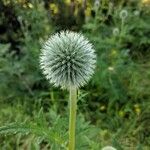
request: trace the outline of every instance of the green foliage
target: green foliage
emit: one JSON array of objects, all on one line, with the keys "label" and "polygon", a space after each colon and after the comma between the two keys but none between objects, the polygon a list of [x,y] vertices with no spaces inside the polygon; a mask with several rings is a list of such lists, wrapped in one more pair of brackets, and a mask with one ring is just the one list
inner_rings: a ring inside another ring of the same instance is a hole
[{"label": "green foliage", "polygon": [[[97,50],[98,56],[98,63],[96,73],[93,79],[92,83],[95,88],[96,85],[97,90],[91,89],[91,95],[90,100],[94,95],[98,95],[95,104],[98,100],[101,103],[108,103],[108,112],[114,105],[118,105],[118,107],[123,107],[121,106],[129,101],[130,99],[132,104],[143,101],[149,97],[147,92],[147,88],[149,89],[150,82],[149,79],[149,72],[145,67],[150,65],[148,61],[144,62],[142,61],[149,59],[149,53],[145,58],[144,56],[148,51],[149,39],[148,35],[149,19],[144,19],[149,16],[149,12],[143,10],[142,6],[138,3],[135,2],[133,6],[124,7],[111,5],[110,6],[102,0],[102,3],[96,11],[96,16],[87,22],[83,27],[84,32],[95,44]],[[120,18],[120,13],[122,9],[127,11],[127,16],[124,20]],[[142,45],[141,39],[145,41],[146,46]],[[135,16],[135,10],[139,12]],[[140,36],[135,36],[136,33],[140,34]],[[144,70],[145,74],[140,73]],[[96,91],[101,91],[99,93]],[[145,80],[146,82],[142,81]]]},{"label": "green foliage", "polygon": [[[7,136],[11,134],[15,135],[16,134],[20,134],[23,138],[23,136],[27,136],[30,134],[35,135],[35,139],[39,141],[38,144],[40,145],[45,144],[43,145],[52,149],[66,149],[67,147],[68,141],[67,143],[68,135],[68,117],[66,116],[62,118],[51,109],[49,112],[45,113],[41,109],[38,114],[35,118],[34,120],[29,120],[25,121],[22,123],[17,121],[13,123],[6,124],[5,126],[0,127],[0,133],[1,137],[3,135]],[[98,129],[95,128],[87,122],[85,122],[84,116],[80,115],[79,116],[77,122],[77,136],[76,138],[78,143],[77,148],[82,149],[86,147],[92,147],[91,142],[92,142],[92,138],[97,134]]]},{"label": "green foliage", "polygon": [[[15,13],[15,15],[11,17],[15,17],[16,21],[14,24],[19,24],[18,31],[17,35],[13,29],[10,29],[12,33],[11,34],[12,41],[9,41],[9,32],[4,35],[4,36],[8,37],[4,40],[2,35],[1,38],[2,42],[0,48],[1,62],[3,62],[1,65],[1,70],[0,75],[2,80],[1,84],[0,89],[1,96],[4,95],[5,99],[9,99],[18,96],[24,97],[25,95],[34,96],[36,91],[33,90],[41,87],[40,82],[42,80],[40,72],[38,68],[39,68],[39,63],[38,65],[39,60],[38,55],[39,57],[40,46],[42,39],[43,38],[47,37],[48,32],[52,30],[50,25],[49,24],[48,18],[46,12],[44,8],[43,3],[39,2],[41,3],[34,3],[33,8],[24,8],[21,4],[15,5],[14,3],[6,5],[7,6],[3,5],[4,9],[7,9],[7,7],[11,7],[13,12]],[[6,17],[10,15],[5,12],[6,10],[1,15]],[[11,18],[8,17],[7,22],[7,23],[11,22]],[[5,25],[5,22],[2,22],[2,26]],[[6,93],[10,93],[9,95]],[[3,97],[0,98],[1,99],[3,99]]]}]

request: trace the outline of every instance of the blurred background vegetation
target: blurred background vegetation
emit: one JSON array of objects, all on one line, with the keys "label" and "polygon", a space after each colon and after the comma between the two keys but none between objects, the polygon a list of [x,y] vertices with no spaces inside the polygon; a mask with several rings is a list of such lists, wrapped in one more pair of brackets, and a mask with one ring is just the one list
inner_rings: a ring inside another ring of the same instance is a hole
[{"label": "blurred background vegetation", "polygon": [[[150,150],[150,0],[55,0],[0,0],[0,127],[0,144],[0,149],[5,150],[35,150],[42,149],[63,150],[67,144],[68,117],[68,92],[55,88],[46,81],[39,68],[39,54],[42,43],[52,34],[61,30],[71,30],[83,33],[94,45],[98,56],[95,74],[90,83],[79,91],[77,131],[77,150],[97,150],[106,145],[111,145],[117,148],[117,150]],[[9,124],[9,126],[3,126]]]}]

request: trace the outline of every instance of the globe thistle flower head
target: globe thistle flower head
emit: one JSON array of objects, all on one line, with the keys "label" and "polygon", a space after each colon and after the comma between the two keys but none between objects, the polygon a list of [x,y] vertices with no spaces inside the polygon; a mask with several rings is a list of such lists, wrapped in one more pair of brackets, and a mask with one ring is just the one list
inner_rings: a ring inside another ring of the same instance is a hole
[{"label": "globe thistle flower head", "polygon": [[92,45],[83,35],[70,31],[62,31],[59,33],[57,33],[51,36],[46,42],[43,46],[40,57],[40,64],[41,68],[43,71],[43,73],[49,81],[57,87],[60,86],[67,89],[71,86],[73,86],[77,88],[86,84],[86,82],[90,79],[94,72],[96,60],[96,55]]},{"label": "globe thistle flower head", "polygon": [[135,16],[139,16],[140,15],[140,11],[136,10],[133,12]]},{"label": "globe thistle flower head", "polygon": [[117,149],[111,146],[105,146],[107,147],[103,147],[102,150],[117,150]]},{"label": "globe thistle flower head", "polygon": [[113,35],[115,36],[119,35],[119,27],[118,29],[117,27],[113,29]]},{"label": "globe thistle flower head", "polygon": [[100,0],[95,0],[94,4],[94,8],[97,9],[99,8],[100,4]]},{"label": "globe thistle flower head", "polygon": [[120,18],[124,20],[126,19],[128,15],[128,11],[126,10],[121,10],[120,14]]}]

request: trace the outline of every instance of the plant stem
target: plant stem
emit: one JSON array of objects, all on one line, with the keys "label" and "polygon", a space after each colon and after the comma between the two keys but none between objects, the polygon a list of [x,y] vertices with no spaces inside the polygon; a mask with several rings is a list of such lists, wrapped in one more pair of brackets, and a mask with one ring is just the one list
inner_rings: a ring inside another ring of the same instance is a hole
[{"label": "plant stem", "polygon": [[69,124],[69,150],[75,150],[75,134],[76,122],[76,118],[77,102],[77,89],[74,87],[70,87],[70,106],[69,104],[70,109]]},{"label": "plant stem", "polygon": [[119,42],[117,43],[121,44],[122,37],[124,28],[124,19],[122,19],[121,22],[120,33],[119,38]]}]

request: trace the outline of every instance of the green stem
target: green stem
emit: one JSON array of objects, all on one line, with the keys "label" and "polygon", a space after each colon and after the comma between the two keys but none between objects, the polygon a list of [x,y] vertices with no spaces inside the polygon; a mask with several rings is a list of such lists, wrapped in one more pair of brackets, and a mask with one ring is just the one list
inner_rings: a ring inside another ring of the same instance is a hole
[{"label": "green stem", "polygon": [[75,134],[76,122],[76,118],[77,102],[77,89],[74,87],[70,87],[70,109],[69,124],[69,150],[75,150]]},{"label": "green stem", "polygon": [[120,34],[119,38],[119,42],[117,43],[121,44],[122,37],[124,28],[124,19],[122,19],[121,22]]}]

